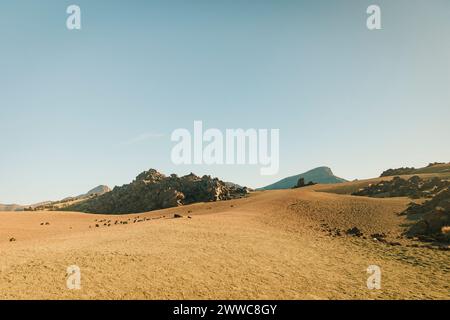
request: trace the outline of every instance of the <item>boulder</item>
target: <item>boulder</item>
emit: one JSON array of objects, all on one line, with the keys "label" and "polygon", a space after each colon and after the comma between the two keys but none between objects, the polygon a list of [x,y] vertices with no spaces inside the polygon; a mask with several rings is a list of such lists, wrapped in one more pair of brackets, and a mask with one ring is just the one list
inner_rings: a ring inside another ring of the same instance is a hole
[{"label": "boulder", "polygon": [[363,233],[356,227],[354,227],[349,229],[346,232],[347,235],[350,235],[359,237],[363,235]]}]

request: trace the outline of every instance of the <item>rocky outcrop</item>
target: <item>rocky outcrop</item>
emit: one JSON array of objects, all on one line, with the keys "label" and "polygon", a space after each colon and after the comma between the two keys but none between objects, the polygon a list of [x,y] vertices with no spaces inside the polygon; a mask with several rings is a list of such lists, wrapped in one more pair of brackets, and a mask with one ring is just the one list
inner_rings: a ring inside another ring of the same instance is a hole
[{"label": "rocky outcrop", "polygon": [[408,179],[404,179],[397,176],[389,181],[383,181],[376,184],[372,184],[353,193],[353,195],[361,196],[380,197],[409,197],[414,199],[423,198],[430,198],[450,185],[450,181],[440,179],[436,177],[429,179],[423,179],[418,176],[414,176]]},{"label": "rocky outcrop", "polygon": [[428,173],[446,173],[450,172],[450,163],[440,162],[429,163],[426,167],[419,168],[409,167],[404,167],[393,169],[389,169],[383,172],[380,177],[394,176],[407,175],[414,175]]},{"label": "rocky outcrop", "polygon": [[413,237],[418,237],[424,240],[435,240],[447,242],[450,242],[450,233],[448,229],[450,225],[450,187],[440,191],[431,199],[421,204],[410,203],[410,206],[401,214],[412,215],[422,215],[421,219],[410,227],[407,233],[408,236]]},{"label": "rocky outcrop", "polygon": [[293,189],[300,188],[308,186],[314,185],[317,184],[311,181],[309,181],[309,182],[305,184],[305,179],[303,178],[299,178],[297,183],[293,188]]},{"label": "rocky outcrop", "polygon": [[384,171],[380,176],[380,177],[393,176],[403,175],[412,174],[414,173],[416,169],[413,167],[401,167],[403,168],[389,169]]},{"label": "rocky outcrop", "polygon": [[443,162],[431,162],[433,163],[429,163],[427,166],[427,168],[436,166],[440,165],[444,165],[447,163]]},{"label": "rocky outcrop", "polygon": [[412,219],[416,221],[406,232],[407,237],[416,237],[422,240],[450,242],[450,233],[449,229],[450,223],[450,181],[440,179],[436,177],[429,179],[423,179],[418,176],[414,176],[406,180],[399,177],[395,177],[390,181],[383,181],[377,184],[370,185],[357,191],[352,195],[378,197],[409,197],[414,199],[425,198],[430,199],[421,204],[412,202],[406,210],[399,214],[404,215],[413,216]]},{"label": "rocky outcrop", "polygon": [[217,178],[212,178],[206,175],[202,177],[197,176],[192,173],[188,175],[180,177],[174,174],[166,176],[153,169],[151,169],[138,175],[134,181],[120,187],[116,187],[111,191],[100,196],[65,208],[67,210],[95,213],[114,213],[118,214],[123,213],[136,213],[178,206],[198,202],[202,202],[226,200],[243,197],[248,193],[247,187],[240,188],[227,185],[222,181]]}]

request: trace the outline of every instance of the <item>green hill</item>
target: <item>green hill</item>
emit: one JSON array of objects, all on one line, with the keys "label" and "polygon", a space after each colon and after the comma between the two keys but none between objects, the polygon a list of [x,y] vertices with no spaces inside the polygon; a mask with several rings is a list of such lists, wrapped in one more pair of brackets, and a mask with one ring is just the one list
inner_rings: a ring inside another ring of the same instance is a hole
[{"label": "green hill", "polygon": [[310,181],[317,183],[325,184],[329,184],[347,182],[347,180],[338,177],[334,175],[330,168],[326,167],[319,167],[304,173],[285,178],[279,181],[265,187],[256,190],[267,190],[284,189],[288,189],[294,187],[297,183],[300,178],[304,178],[305,182],[306,183]]}]

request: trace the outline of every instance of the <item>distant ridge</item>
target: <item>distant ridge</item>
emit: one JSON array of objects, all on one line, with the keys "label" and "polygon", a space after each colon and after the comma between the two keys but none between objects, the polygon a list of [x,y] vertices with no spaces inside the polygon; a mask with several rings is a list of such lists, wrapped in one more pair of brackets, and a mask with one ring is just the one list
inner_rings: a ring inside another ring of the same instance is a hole
[{"label": "distant ridge", "polygon": [[104,185],[99,185],[86,193],[75,197],[67,197],[61,200],[57,201],[47,201],[33,204],[29,205],[9,204],[0,204],[0,211],[25,211],[48,210],[55,210],[60,209],[65,206],[72,204],[76,202],[82,201],[94,198],[109,192],[112,190],[108,186]]},{"label": "distant ridge", "polygon": [[299,178],[304,178],[305,182],[306,183],[310,181],[317,183],[326,184],[340,183],[347,182],[345,179],[335,176],[330,168],[325,166],[321,166],[323,167],[318,167],[303,173],[285,178],[279,181],[264,187],[257,189],[258,190],[268,190],[285,189],[289,189],[293,187],[297,184]]},{"label": "distant ridge", "polygon": [[68,197],[61,200],[45,203],[41,205],[34,205],[27,209],[29,210],[31,209],[34,210],[59,210],[65,207],[73,204],[79,202],[81,202],[98,197],[102,195],[111,191],[109,187],[105,185],[100,185],[90,190],[86,193],[75,197]]},{"label": "distant ridge", "polygon": [[380,176],[381,177],[393,176],[402,175],[419,174],[434,173],[446,173],[450,172],[450,163],[438,162],[432,162],[434,163],[429,163],[426,167],[420,168],[408,167],[404,167],[392,169],[385,170]]},{"label": "distant ridge", "polygon": [[0,204],[0,211],[22,211],[24,206],[16,204]]}]

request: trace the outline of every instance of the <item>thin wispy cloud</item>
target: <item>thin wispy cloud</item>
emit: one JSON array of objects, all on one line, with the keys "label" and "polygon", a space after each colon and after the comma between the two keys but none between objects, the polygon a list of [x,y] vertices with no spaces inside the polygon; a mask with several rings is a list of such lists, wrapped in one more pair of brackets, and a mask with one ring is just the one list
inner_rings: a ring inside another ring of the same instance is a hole
[{"label": "thin wispy cloud", "polygon": [[151,140],[160,138],[164,136],[164,134],[158,133],[142,133],[128,140],[122,142],[120,145],[124,145],[129,146],[127,145],[132,145],[145,142]]}]

